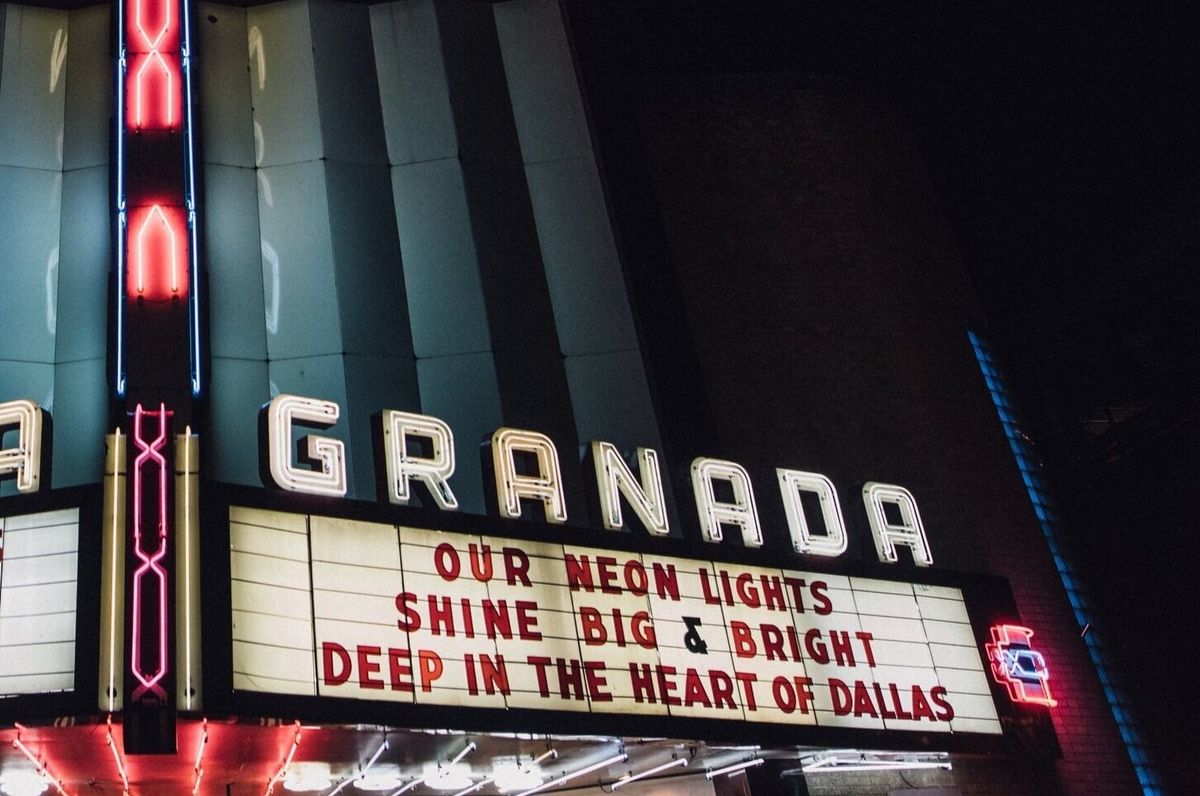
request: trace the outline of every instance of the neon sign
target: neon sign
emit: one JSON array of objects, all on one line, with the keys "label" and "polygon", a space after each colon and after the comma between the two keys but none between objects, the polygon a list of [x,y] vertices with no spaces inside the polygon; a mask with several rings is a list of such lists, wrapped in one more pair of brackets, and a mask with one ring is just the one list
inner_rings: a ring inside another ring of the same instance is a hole
[{"label": "neon sign", "polygon": [[175,0],[133,0],[129,4],[130,9],[127,35],[127,49],[131,56],[131,64],[126,74],[127,86],[126,93],[132,101],[132,111],[127,118],[127,124],[131,130],[173,130],[178,127],[180,98],[178,73],[180,38],[175,12]]},{"label": "neon sign", "polygon": [[998,625],[991,628],[992,642],[985,645],[993,676],[998,682],[1006,687],[1012,700],[1021,703],[1055,706],[1058,701],[1052,698],[1048,684],[1050,677],[1044,658],[1032,645],[1033,630],[1025,627],[1013,625]]},{"label": "neon sign", "polygon": [[[140,564],[133,576],[132,619],[132,650],[131,671],[141,685],[132,693],[135,700],[148,693],[165,699],[166,693],[160,684],[168,670],[167,625],[167,575],[161,564],[166,554],[168,525],[168,468],[163,452],[167,440],[171,413],[162,404],[157,412],[146,412],[140,404],[135,408],[133,442],[137,452],[133,469],[133,551]],[[157,594],[157,633],[156,637],[157,659],[146,666],[142,623],[145,610],[145,594],[148,589]],[[155,501],[156,513],[152,546],[148,549],[144,546],[145,528],[144,506],[151,498]],[[158,418],[158,435],[151,440],[146,440],[143,434],[144,417]],[[146,483],[153,478],[152,486]]]}]

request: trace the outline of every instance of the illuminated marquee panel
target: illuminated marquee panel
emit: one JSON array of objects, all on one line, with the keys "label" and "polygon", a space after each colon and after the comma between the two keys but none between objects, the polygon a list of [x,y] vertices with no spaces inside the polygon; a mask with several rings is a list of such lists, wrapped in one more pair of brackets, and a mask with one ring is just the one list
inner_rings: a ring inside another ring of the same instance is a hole
[{"label": "illuminated marquee panel", "polygon": [[533,709],[698,718],[863,729],[999,735],[1002,728],[961,591],[955,588],[487,537],[307,515],[235,507],[230,510],[234,690],[450,706]]},{"label": "illuminated marquee panel", "polygon": [[75,685],[75,662],[79,519],[79,509],[65,509],[0,518],[0,696],[74,690]]}]

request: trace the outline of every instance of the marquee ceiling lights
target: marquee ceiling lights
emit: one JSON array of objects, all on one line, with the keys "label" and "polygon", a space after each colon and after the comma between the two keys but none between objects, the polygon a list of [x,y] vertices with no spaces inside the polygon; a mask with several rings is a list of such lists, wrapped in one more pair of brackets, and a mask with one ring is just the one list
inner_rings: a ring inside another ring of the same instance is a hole
[{"label": "marquee ceiling lights", "polygon": [[681,766],[685,768],[688,764],[688,758],[677,758],[668,762],[643,771],[636,774],[630,774],[623,777],[612,783],[612,789],[616,790],[635,781],[642,779],[672,768]]},{"label": "marquee ceiling lights", "polygon": [[[385,739],[377,750],[363,768],[358,777],[344,779],[330,794],[330,796],[335,796],[353,782],[357,787],[361,787],[360,783],[368,781],[367,776],[370,771],[384,751],[389,748],[389,742]],[[377,788],[380,790],[386,789],[384,788]],[[392,783],[391,787],[395,787]]]},{"label": "marquee ceiling lights", "polygon": [[725,775],[732,775],[740,773],[750,768],[762,765],[765,761],[761,758],[754,758],[754,759],[712,770],[705,772],[706,779],[711,780],[718,776]]},{"label": "marquee ceiling lights", "polygon": [[557,786],[569,781],[617,763],[628,761],[628,754],[623,752],[569,774],[564,775],[556,779],[520,793],[518,796],[528,796]]},{"label": "marquee ceiling lights", "polygon": [[951,770],[952,766],[948,754],[943,752],[910,754],[848,750],[837,750],[813,756],[799,769],[803,773],[886,771],[929,769],[938,769]]},{"label": "marquee ceiling lights", "polygon": [[519,760],[512,763],[502,763],[494,766],[492,776],[458,792],[453,796],[466,796],[494,783],[500,792],[507,792],[535,787],[542,783],[541,777],[534,773],[533,768],[549,758],[557,758],[557,751],[552,748],[521,766]]}]

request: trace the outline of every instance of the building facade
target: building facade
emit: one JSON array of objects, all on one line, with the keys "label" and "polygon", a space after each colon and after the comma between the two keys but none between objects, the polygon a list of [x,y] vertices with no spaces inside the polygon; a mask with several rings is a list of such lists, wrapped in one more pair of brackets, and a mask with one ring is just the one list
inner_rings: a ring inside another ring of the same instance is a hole
[{"label": "building facade", "polygon": [[895,114],[863,88],[836,78],[710,74],[627,82],[606,72],[614,56],[588,48],[588,14],[553,0],[408,0],[370,5],[295,0],[245,7],[131,0],[108,7],[4,7],[0,95],[0,175],[9,212],[0,234],[0,316],[14,332],[0,342],[0,533],[0,680],[11,749],[0,754],[3,793],[496,793],[625,787],[671,793],[1157,793],[1121,733],[1052,550],[1027,495],[973,344],[987,329],[922,169]]}]

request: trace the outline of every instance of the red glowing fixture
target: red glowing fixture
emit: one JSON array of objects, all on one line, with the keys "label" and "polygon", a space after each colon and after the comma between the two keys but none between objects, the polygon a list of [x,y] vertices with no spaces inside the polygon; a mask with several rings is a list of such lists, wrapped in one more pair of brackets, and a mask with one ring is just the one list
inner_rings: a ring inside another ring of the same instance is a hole
[{"label": "red glowing fixture", "polygon": [[1048,684],[1050,676],[1043,655],[1032,647],[1033,630],[1025,627],[1003,624],[991,627],[992,642],[985,644],[993,676],[997,682],[1005,686],[1014,702],[1052,706],[1058,703],[1052,698]]},{"label": "red glowing fixture", "polygon": [[132,234],[130,241],[128,287],[130,298],[144,298],[148,300],[163,300],[186,296],[188,288],[186,241],[186,227],[181,209],[172,206],[156,204],[148,207],[134,208],[131,212],[130,227]]},{"label": "red glowing fixture", "polygon": [[128,125],[136,130],[157,129],[173,130],[178,124],[180,99],[176,76],[178,71],[178,30],[173,16],[174,0],[131,0],[129,7],[132,24],[129,34],[129,51],[134,54],[127,76],[127,92],[132,101],[132,112],[128,117]]},{"label": "red glowing fixture", "polygon": [[[131,671],[141,685],[132,692],[136,700],[149,693],[165,700],[166,693],[161,683],[168,671],[167,654],[167,576],[160,564],[166,553],[168,467],[162,452],[167,441],[170,413],[162,404],[158,412],[146,412],[139,403],[135,409],[133,441],[138,451],[133,468],[133,520],[134,554],[141,563],[133,575]],[[144,583],[148,578],[157,592],[157,660],[147,672],[142,652],[142,631]],[[143,546],[143,505],[146,489],[147,469],[150,477],[157,478],[157,546],[148,552]],[[143,419],[147,416],[158,418],[158,435],[148,443],[143,436]]]}]

